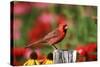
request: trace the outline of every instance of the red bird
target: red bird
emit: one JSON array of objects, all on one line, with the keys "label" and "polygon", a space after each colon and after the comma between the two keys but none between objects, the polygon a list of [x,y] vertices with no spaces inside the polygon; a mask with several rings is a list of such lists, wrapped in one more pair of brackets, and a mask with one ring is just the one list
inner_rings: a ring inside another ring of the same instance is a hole
[{"label": "red bird", "polygon": [[43,43],[47,43],[57,49],[55,45],[57,43],[61,41],[65,36],[66,32],[68,28],[67,24],[63,23],[65,24],[61,24],[57,27],[59,28],[57,28],[51,32],[49,33],[45,36],[44,37],[44,38],[37,41],[28,45],[28,46],[25,47],[28,48],[34,45],[35,44]]}]

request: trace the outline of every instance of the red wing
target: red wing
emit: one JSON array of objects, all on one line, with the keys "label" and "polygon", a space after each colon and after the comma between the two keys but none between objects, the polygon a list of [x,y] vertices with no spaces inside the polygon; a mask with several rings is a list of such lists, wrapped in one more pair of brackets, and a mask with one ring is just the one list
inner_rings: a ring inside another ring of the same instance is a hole
[{"label": "red wing", "polygon": [[58,37],[59,35],[59,30],[57,29],[47,34],[43,39],[44,40],[48,40],[52,38]]}]

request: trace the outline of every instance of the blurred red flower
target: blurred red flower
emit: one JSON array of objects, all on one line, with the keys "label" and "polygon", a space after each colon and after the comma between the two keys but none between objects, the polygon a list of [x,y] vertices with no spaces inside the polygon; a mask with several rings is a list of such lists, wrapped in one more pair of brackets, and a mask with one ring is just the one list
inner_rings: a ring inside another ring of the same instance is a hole
[{"label": "blurred red flower", "polygon": [[15,40],[19,40],[21,35],[20,31],[22,24],[22,20],[20,19],[14,19],[13,24],[13,29],[14,27],[13,32],[14,38]]},{"label": "blurred red flower", "polygon": [[15,18],[13,22],[14,26],[14,30],[19,30],[21,28],[22,24],[22,20],[18,18],[16,18],[16,20]]},{"label": "blurred red flower", "polygon": [[29,58],[30,53],[31,55],[32,49],[26,48],[28,49],[20,47],[16,47],[14,48],[13,49],[13,54],[14,58],[20,57],[27,58],[25,59]]},{"label": "blurred red flower", "polygon": [[40,2],[42,3],[36,2],[30,4],[32,5],[32,6],[36,8],[46,8],[51,4],[45,3],[44,3]]},{"label": "blurred red flower", "polygon": [[96,61],[97,59],[97,55],[95,55],[91,54],[93,55],[88,55],[88,61]]},{"label": "blurred red flower", "polygon": [[[80,44],[76,49],[80,56],[82,56],[86,57],[86,61],[96,61],[97,59],[97,47],[96,43],[89,43],[84,46],[80,46]],[[80,61],[80,58],[79,59]],[[82,58],[81,57],[81,59],[82,59]]]},{"label": "blurred red flower", "polygon": [[53,16],[56,16],[48,11],[43,11],[38,18],[38,20],[44,23],[52,23],[53,22],[55,17]]},{"label": "blurred red flower", "polygon": [[15,31],[17,32],[14,32],[14,38],[15,40],[19,40],[21,35],[19,31]]},{"label": "blurred red flower", "polygon": [[14,14],[17,15],[21,15],[26,14],[30,12],[32,8],[31,4],[28,2],[14,2]]},{"label": "blurred red flower", "polygon": [[97,59],[97,44],[95,43],[88,43],[85,49],[87,53],[88,57],[88,61],[96,61]]},{"label": "blurred red flower", "polygon": [[76,48],[77,52],[82,56],[85,56],[86,52],[85,50],[85,46],[81,45],[78,45]]},{"label": "blurred red flower", "polygon": [[13,48],[13,55],[14,57],[23,56],[26,51],[26,49],[25,48],[17,47],[15,48]]},{"label": "blurred red flower", "polygon": [[97,52],[97,47],[96,43],[88,43],[85,49],[86,50],[88,54],[90,54],[94,52]]}]

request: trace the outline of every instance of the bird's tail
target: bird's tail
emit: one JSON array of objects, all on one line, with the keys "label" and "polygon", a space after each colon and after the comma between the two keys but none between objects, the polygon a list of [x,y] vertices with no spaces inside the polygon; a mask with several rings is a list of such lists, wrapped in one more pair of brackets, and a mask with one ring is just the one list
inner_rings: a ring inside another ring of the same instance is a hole
[{"label": "bird's tail", "polygon": [[36,44],[42,43],[43,41],[44,40],[39,40],[37,41],[32,43],[26,46],[25,48],[29,48]]}]

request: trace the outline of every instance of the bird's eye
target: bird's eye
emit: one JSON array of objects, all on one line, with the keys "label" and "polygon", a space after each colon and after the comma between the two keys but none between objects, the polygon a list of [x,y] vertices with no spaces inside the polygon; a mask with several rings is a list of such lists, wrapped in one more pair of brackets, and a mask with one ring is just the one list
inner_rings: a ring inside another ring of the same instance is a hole
[{"label": "bird's eye", "polygon": [[65,28],[66,29],[69,27],[66,25]]},{"label": "bird's eye", "polygon": [[67,25],[64,25],[64,26],[65,31],[68,27]]}]

